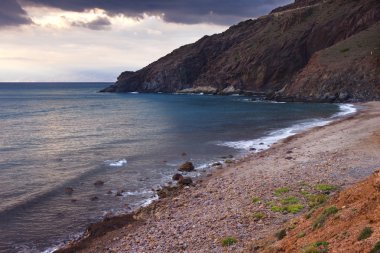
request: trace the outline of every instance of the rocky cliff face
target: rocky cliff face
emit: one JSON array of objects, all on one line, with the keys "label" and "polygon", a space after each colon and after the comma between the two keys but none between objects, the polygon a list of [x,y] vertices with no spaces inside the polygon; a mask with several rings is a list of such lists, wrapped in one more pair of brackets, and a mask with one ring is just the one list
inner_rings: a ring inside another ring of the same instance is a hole
[{"label": "rocky cliff face", "polygon": [[353,99],[361,100],[376,99],[380,97],[379,91],[380,81],[379,61],[380,39],[379,33],[380,5],[379,0],[332,0],[328,1],[316,0],[298,0],[293,4],[278,8],[268,15],[254,20],[248,20],[231,27],[223,33],[204,37],[195,43],[181,47],[155,62],[136,72],[122,72],[115,84],[103,90],[113,92],[127,92],[131,91],[154,92],[202,91],[212,93],[251,92],[265,92],[273,98],[284,100],[326,100],[331,101]]}]

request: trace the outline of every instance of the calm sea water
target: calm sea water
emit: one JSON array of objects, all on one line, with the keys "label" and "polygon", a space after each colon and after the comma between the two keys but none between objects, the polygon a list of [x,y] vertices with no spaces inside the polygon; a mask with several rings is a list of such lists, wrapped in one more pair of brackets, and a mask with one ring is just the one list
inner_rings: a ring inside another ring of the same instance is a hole
[{"label": "calm sea water", "polygon": [[[325,122],[339,111],[339,106],[330,104],[317,104],[252,102],[247,97],[233,96],[224,97],[216,96],[150,94],[118,94],[96,93],[108,83],[1,83],[0,91],[0,252],[40,252],[76,236],[90,223],[100,219],[106,214],[125,212],[145,203],[156,196],[152,190],[169,181],[181,163],[190,159],[199,168],[224,156],[235,155],[252,147],[263,148],[295,130],[299,130]],[[104,185],[96,187],[94,183],[98,180],[104,181]],[[72,195],[65,192],[67,186],[73,189]],[[123,191],[123,196],[115,196],[117,191]],[[266,142],[265,145],[257,146],[260,142]]]}]

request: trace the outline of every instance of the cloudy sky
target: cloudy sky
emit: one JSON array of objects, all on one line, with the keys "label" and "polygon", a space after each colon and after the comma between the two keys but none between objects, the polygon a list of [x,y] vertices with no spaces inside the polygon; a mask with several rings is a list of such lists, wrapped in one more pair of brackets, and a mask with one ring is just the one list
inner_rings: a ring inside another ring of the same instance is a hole
[{"label": "cloudy sky", "polygon": [[224,31],[229,26],[243,20],[260,16],[266,14],[275,7],[289,3],[292,0],[156,0],[0,0],[0,82],[19,81],[114,81],[120,72],[126,70],[137,70],[182,45],[191,43],[204,36]]}]

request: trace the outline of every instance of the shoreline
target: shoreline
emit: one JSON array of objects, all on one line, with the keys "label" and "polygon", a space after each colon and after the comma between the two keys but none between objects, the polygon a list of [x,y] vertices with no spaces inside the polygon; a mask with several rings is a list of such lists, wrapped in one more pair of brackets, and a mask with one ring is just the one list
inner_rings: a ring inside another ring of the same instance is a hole
[{"label": "shoreline", "polygon": [[[154,202],[146,207],[142,207],[133,213],[109,218],[97,223],[90,225],[83,237],[76,241],[71,242],[63,248],[54,252],[70,252],[83,250],[84,253],[87,250],[94,252],[93,244],[102,241],[104,245],[108,245],[107,241],[107,237],[117,236],[111,234],[117,234],[122,230],[129,230],[123,232],[123,237],[134,232],[138,228],[146,226],[146,222],[142,222],[142,220],[150,219],[155,216],[157,209],[173,209],[172,212],[178,212],[175,208],[171,208],[170,201],[176,202],[185,195],[189,195],[193,191],[202,192],[202,187],[210,182],[217,181],[220,176],[225,177],[227,173],[234,173],[243,165],[253,160],[262,160],[276,152],[277,149],[283,149],[293,141],[304,137],[324,129],[333,127],[342,123],[361,117],[370,111],[374,106],[371,107],[371,103],[378,104],[379,102],[366,103],[367,108],[351,116],[331,122],[324,126],[319,126],[286,138],[279,143],[273,145],[271,148],[258,153],[250,154],[240,160],[236,161],[232,164],[228,164],[222,170],[212,169],[213,177],[204,176],[199,179],[194,187],[190,190],[186,187],[172,192],[172,195]],[[274,217],[277,222],[283,220],[284,216],[279,220],[280,217]],[[288,214],[285,219],[288,220],[293,216]],[[285,158],[286,162],[290,160]],[[350,185],[346,183],[344,186]]]}]

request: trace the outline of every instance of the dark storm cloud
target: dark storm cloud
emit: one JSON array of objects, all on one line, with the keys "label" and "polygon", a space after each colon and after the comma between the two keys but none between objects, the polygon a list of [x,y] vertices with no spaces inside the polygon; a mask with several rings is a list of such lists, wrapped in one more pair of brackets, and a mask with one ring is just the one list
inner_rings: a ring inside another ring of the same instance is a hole
[{"label": "dark storm cloud", "polygon": [[65,1],[61,0],[21,0],[25,5],[47,6],[54,7],[66,10],[81,12],[90,9],[97,8],[105,10],[109,15],[122,14],[131,17],[139,18],[145,13],[149,15],[162,15],[165,21],[170,22],[191,24],[198,23],[212,23],[230,25],[244,19],[266,14],[275,7],[289,3],[292,0],[199,0],[69,0]]},{"label": "dark storm cloud", "polygon": [[32,22],[20,5],[16,0],[0,0],[0,27],[13,26],[15,26],[25,24],[31,24]]},{"label": "dark storm cloud", "polygon": [[76,22],[72,22],[71,25],[74,26],[87,28],[93,30],[106,30],[110,28],[111,23],[108,18],[102,17],[100,17],[90,22],[84,22],[80,21]]}]

